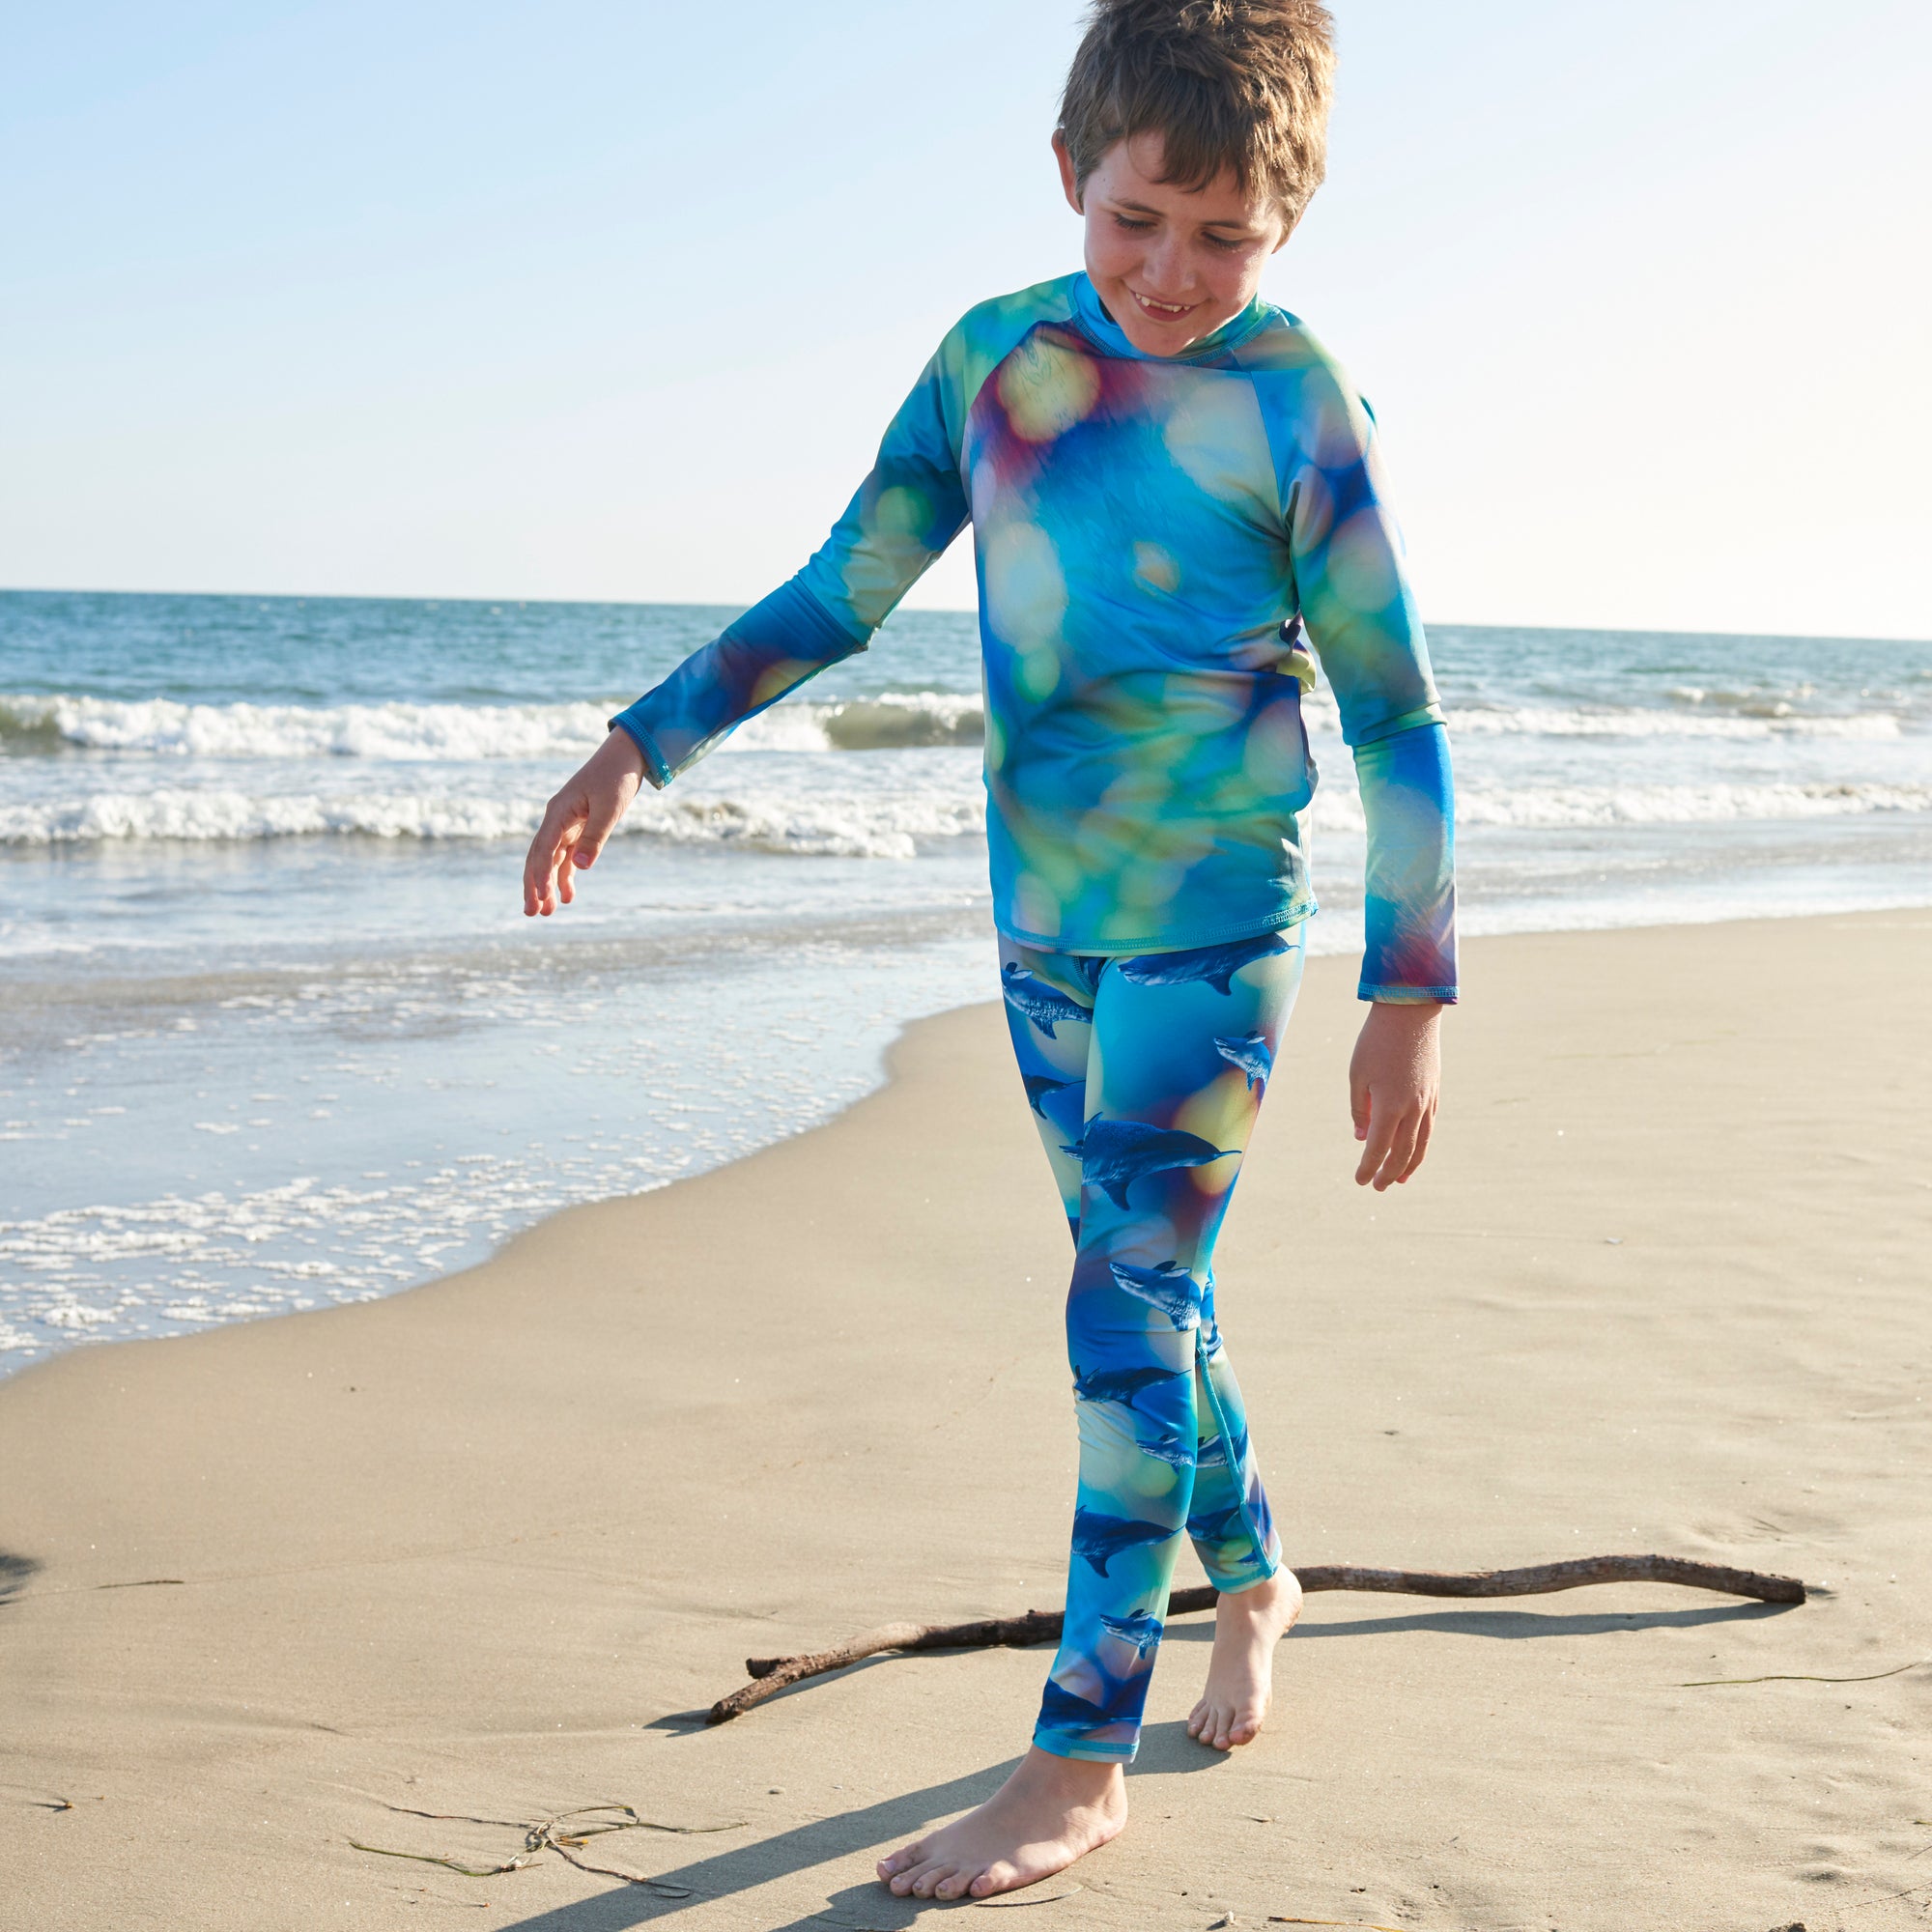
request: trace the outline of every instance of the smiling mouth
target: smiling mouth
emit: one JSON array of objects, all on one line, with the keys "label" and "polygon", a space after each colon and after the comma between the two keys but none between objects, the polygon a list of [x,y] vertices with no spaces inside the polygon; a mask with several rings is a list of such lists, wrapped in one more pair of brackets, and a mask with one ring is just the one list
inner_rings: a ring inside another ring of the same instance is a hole
[{"label": "smiling mouth", "polygon": [[1179,304],[1160,302],[1130,288],[1129,293],[1145,312],[1157,317],[1173,319],[1185,315],[1201,304],[1196,303]]}]

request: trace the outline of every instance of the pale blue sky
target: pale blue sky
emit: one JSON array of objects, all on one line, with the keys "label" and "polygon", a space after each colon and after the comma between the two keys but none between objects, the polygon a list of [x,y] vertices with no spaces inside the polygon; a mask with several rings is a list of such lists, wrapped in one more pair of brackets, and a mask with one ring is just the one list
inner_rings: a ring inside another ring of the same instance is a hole
[{"label": "pale blue sky", "polygon": [[[817,5],[497,4],[103,5],[14,12],[0,88],[0,584],[750,602],[802,562],[865,470],[881,427],[945,327],[973,300],[1078,266],[1078,224],[1059,201],[1045,137],[1080,10],[1061,0]],[[1932,190],[1932,9],[1919,0],[1650,0],[1556,6],[1549,0],[1337,0],[1343,60],[1328,183],[1264,285],[1344,357],[1382,421],[1425,612],[1438,619],[1932,637],[1932,374],[1926,205]],[[965,543],[915,593],[927,605],[971,602]]]}]

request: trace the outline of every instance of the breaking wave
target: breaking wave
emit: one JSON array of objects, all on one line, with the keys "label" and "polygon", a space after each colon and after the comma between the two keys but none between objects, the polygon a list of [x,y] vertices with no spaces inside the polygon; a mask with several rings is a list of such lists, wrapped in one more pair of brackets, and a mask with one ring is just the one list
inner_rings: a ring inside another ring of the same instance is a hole
[{"label": "breaking wave", "polygon": [[[270,795],[160,787],[143,792],[104,791],[70,800],[0,807],[0,845],[26,847],[171,840],[204,843],[336,836],[396,840],[508,840],[528,838],[541,817],[544,800],[424,792]],[[641,794],[618,832],[682,845],[730,847],[782,855],[911,859],[922,841],[980,834],[984,828],[983,794],[976,781],[868,796]],[[1575,828],[1815,818],[1932,811],[1932,783],[1859,782],[1530,786],[1509,789],[1464,784],[1458,793],[1458,820],[1463,827]],[[1316,826],[1361,828],[1360,803],[1347,782],[1323,785],[1309,815]]]},{"label": "breaking wave", "polygon": [[[619,702],[502,705],[395,702],[317,707],[242,703],[199,704],[161,698],[130,701],[67,696],[0,696],[0,753],[29,753],[79,750],[220,760],[334,757],[402,762],[440,762],[581,756],[600,741]],[[923,691],[830,703],[791,700],[749,721],[727,743],[741,750],[844,751],[980,744],[984,734],[979,696]]]},{"label": "breaking wave", "polygon": [[[1459,783],[1455,810],[1459,828],[1559,829],[1812,819],[1932,811],[1932,784],[1828,781],[1811,783],[1744,783],[1528,786],[1509,789]],[[1363,829],[1359,799],[1342,785],[1318,791],[1313,815],[1317,825]]]},{"label": "breaking wave", "polygon": [[[398,702],[317,707],[19,696],[0,698],[0,753],[22,754],[77,750],[215,760],[334,758],[430,763],[581,757],[600,741],[618,702],[502,705]],[[1469,736],[1758,739],[1890,739],[1900,735],[1901,718],[1890,711],[1800,712],[1785,698],[1744,704],[1661,707],[1464,707],[1451,713],[1451,730]],[[838,701],[787,700],[745,723],[722,750],[836,752],[978,746],[984,738],[980,696],[923,690]],[[1333,699],[1323,690],[1305,702],[1310,724],[1319,731],[1338,728]]]},{"label": "breaking wave", "polygon": [[[71,846],[121,841],[176,840],[202,843],[331,836],[404,840],[528,838],[541,818],[545,801],[422,793],[253,795],[239,791],[162,788],[143,792],[106,791],[70,800],[0,807],[0,845]],[[914,858],[920,840],[970,835],[984,828],[983,799],[977,788],[874,798],[813,797],[794,803],[774,799],[643,794],[637,800],[618,832],[684,845],[716,845],[808,857]]]},{"label": "breaking wave", "polygon": [[1892,713],[1804,714],[1785,705],[1754,712],[1683,712],[1642,707],[1594,709],[1550,707],[1460,709],[1449,715],[1451,732],[1469,735],[1524,735],[1549,737],[1654,737],[1757,740],[1798,737],[1851,739],[1896,738],[1901,730],[1900,719]]}]

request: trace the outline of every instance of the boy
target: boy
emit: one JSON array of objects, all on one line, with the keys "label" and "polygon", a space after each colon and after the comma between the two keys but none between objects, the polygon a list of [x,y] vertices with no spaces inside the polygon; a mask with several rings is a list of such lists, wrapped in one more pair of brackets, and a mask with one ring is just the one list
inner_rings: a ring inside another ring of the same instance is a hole
[{"label": "boy", "polygon": [[1067,200],[1084,220],[1086,271],[980,305],[950,333],[886,434],[874,470],[808,567],[619,717],[607,743],[552,802],[526,867],[526,913],[564,904],[643,779],[662,787],[739,722],[866,642],[910,585],[969,520],[975,528],[985,674],[989,853],[1009,1031],[1076,1247],[1066,1316],[1081,1453],[1064,1634],[1027,1757],[986,1804],[883,1860],[878,1873],[898,1895],[981,1898],[1045,1878],[1115,1836],[1182,1530],[1221,1593],[1208,1683],[1187,1728],[1214,1749],[1250,1742],[1268,1709],[1272,1649],[1298,1613],[1213,1308],[1212,1248],[1298,980],[1310,897],[1297,820],[1315,782],[1299,704],[1320,654],[1352,747],[1369,828],[1363,1028],[1350,1077],[1363,1184],[1403,1182],[1424,1156],[1435,1105],[1437,1019],[1455,994],[1449,772],[1441,717],[1387,513],[1368,412],[1299,321],[1257,298],[1259,278],[1321,182],[1332,59],[1327,14],[1315,0],[1099,0],[1069,73],[1054,145]]}]

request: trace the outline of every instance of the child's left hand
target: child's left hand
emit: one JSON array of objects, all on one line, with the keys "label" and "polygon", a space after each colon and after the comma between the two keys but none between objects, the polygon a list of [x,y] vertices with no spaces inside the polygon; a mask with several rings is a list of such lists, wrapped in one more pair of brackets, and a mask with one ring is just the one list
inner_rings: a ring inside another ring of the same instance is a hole
[{"label": "child's left hand", "polygon": [[1373,1184],[1378,1193],[1406,1180],[1420,1165],[1427,1151],[1438,1097],[1440,1004],[1403,1005],[1372,1003],[1352,1056],[1350,1070],[1350,1102],[1356,1140],[1367,1143],[1354,1177],[1358,1184]]}]

